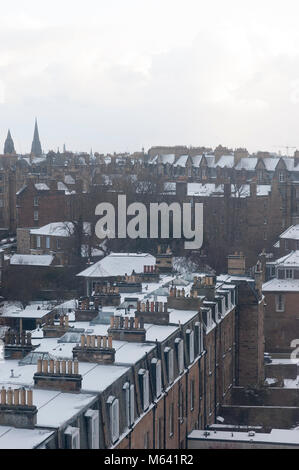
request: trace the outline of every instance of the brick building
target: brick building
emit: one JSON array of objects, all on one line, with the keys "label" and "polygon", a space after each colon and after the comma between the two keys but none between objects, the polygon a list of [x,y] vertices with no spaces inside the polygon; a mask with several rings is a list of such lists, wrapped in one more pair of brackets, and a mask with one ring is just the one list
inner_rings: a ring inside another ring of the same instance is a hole
[{"label": "brick building", "polygon": [[299,251],[294,251],[275,261],[267,263],[268,282],[263,285],[263,292],[265,296],[265,330],[266,350],[269,352],[290,352],[293,348],[290,343],[298,337],[298,312],[299,290]]},{"label": "brick building", "polygon": [[[252,277],[227,275],[217,278],[213,275],[200,274],[195,277],[188,275],[162,274],[158,283],[154,272],[152,282],[146,268],[140,271],[146,279],[141,293],[125,293],[121,295],[121,305],[95,306],[93,298],[84,306],[84,319],[72,301],[54,309],[60,321],[50,318],[31,334],[31,353],[26,355],[25,346],[19,336],[5,340],[7,351],[13,347],[25,355],[20,366],[14,358],[5,361],[1,379],[6,387],[16,388],[16,382],[26,388],[33,387],[32,407],[36,406],[34,427],[54,432],[42,446],[50,448],[156,448],[186,448],[187,435],[193,430],[214,424],[222,406],[231,403],[234,386],[255,384],[262,380],[263,355],[250,342],[254,336],[261,343],[264,336],[255,317],[260,301],[258,274],[256,280]],[[42,407],[44,392],[53,393],[53,404]],[[242,376],[239,371],[254,363],[256,367],[250,367],[247,374]],[[0,425],[7,417],[0,409]],[[86,321],[86,311],[91,307],[90,320]],[[104,295],[111,299],[111,293],[108,289]],[[239,331],[245,328],[246,338]],[[67,399],[69,404],[64,410],[63,405]],[[126,263],[128,277],[132,275]],[[20,319],[25,314],[18,312]]]}]

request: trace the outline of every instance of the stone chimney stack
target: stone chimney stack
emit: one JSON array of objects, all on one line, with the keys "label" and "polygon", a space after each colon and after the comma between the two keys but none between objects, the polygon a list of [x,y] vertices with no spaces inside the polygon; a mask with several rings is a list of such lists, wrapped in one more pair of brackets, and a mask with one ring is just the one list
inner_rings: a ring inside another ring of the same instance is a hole
[{"label": "stone chimney stack", "polygon": [[37,415],[37,407],[33,405],[33,394],[32,390],[18,389],[14,389],[2,387],[0,391],[1,396],[0,413],[0,426],[11,426],[17,428],[27,428],[31,429],[35,427]]},{"label": "stone chimney stack", "polygon": [[232,255],[228,255],[228,274],[233,275],[245,275],[246,273],[246,260],[244,254],[241,252],[236,252]]},{"label": "stone chimney stack", "polygon": [[194,283],[191,290],[192,294],[195,296],[205,297],[206,300],[210,301],[214,301],[215,297],[216,281],[216,277],[217,276],[208,274],[203,278],[194,280]]},{"label": "stone chimney stack", "polygon": [[7,331],[5,334],[4,342],[5,344],[5,356],[11,359],[21,359],[25,357],[30,352],[36,348],[32,345],[31,338],[31,332],[26,333],[23,330],[20,334],[19,332]]},{"label": "stone chimney stack", "polygon": [[132,342],[145,342],[146,338],[146,331],[144,327],[144,320],[142,319],[131,317],[126,317],[110,316],[110,327],[107,333],[112,336],[113,340],[125,341]]},{"label": "stone chimney stack", "polygon": [[150,323],[158,325],[164,325],[169,323],[168,303],[159,302],[151,301],[147,300],[146,302],[138,302],[137,309],[135,313],[135,317],[140,321],[142,325],[145,323]]},{"label": "stone chimney stack", "polygon": [[45,339],[46,338],[59,338],[63,336],[70,328],[69,323],[69,319],[68,315],[63,315],[59,318],[60,323],[59,325],[55,325],[53,319],[50,319],[49,323],[43,327],[43,331]]},{"label": "stone chimney stack", "polygon": [[111,335],[107,336],[84,335],[84,333],[81,337],[80,345],[77,345],[73,350],[73,358],[77,360],[83,362],[89,362],[101,364],[111,364],[115,362],[115,350],[113,347],[113,339]]},{"label": "stone chimney stack", "polygon": [[79,393],[81,389],[82,377],[79,373],[79,366],[78,361],[54,360],[44,360],[38,359],[37,371],[34,375],[34,380],[35,388],[41,389],[58,390],[65,392],[70,392]]}]

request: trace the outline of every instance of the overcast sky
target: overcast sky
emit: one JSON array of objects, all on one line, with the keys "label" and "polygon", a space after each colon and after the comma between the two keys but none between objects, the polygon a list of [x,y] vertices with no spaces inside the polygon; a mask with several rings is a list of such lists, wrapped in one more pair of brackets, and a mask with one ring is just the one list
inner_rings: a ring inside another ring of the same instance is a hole
[{"label": "overcast sky", "polygon": [[221,143],[230,147],[246,146],[249,150],[266,149],[273,151],[284,150],[282,146],[299,146],[299,0],[243,0],[111,0],[9,0],[0,0],[0,144],[1,148],[9,126],[15,142],[16,150],[24,153],[30,150],[35,116],[38,117],[41,141],[45,151],[66,145],[71,150],[108,152],[147,149],[153,145],[173,145],[178,144],[215,146]]}]

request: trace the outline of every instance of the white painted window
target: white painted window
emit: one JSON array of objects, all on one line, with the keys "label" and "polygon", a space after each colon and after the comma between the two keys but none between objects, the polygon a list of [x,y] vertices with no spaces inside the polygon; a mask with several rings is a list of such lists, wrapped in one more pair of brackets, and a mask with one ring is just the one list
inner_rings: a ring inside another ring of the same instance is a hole
[{"label": "white painted window", "polygon": [[139,372],[140,381],[140,385],[142,398],[143,409],[144,411],[148,409],[149,405],[149,374],[148,370],[141,369]]},{"label": "white painted window", "polygon": [[80,449],[80,428],[69,426],[68,426],[65,431],[66,443],[67,443],[66,447],[69,449]]},{"label": "white painted window", "polygon": [[191,364],[194,360],[194,333],[193,329],[190,333],[189,340],[189,356],[190,362]]},{"label": "white painted window", "polygon": [[166,363],[167,371],[167,376],[169,385],[170,384],[173,382],[174,376],[174,353],[172,348],[168,347],[167,346],[164,350]]},{"label": "white painted window", "polygon": [[155,358],[152,361],[152,365],[153,375],[155,382],[155,387],[156,397],[158,397],[161,395],[162,391],[162,378],[161,361]]},{"label": "white painted window", "polygon": [[126,382],[123,387],[123,388],[125,395],[125,399],[126,417],[126,423],[128,427],[129,427],[131,423],[130,416],[130,384],[127,382]]},{"label": "white painted window", "polygon": [[39,219],[39,212],[38,211],[34,211],[34,221],[38,221]]},{"label": "white painted window", "polygon": [[179,373],[182,373],[184,369],[184,342],[182,339],[178,338],[175,340],[177,347],[177,356]]},{"label": "white painted window", "polygon": [[130,389],[130,423],[131,425],[134,423],[135,419],[135,388],[133,384],[131,384]]},{"label": "white painted window", "polygon": [[42,237],[38,236],[36,238],[36,244],[37,248],[41,248],[41,238]]},{"label": "white painted window", "polygon": [[119,400],[112,396],[111,395],[108,399],[107,403],[109,407],[110,428],[111,433],[111,437],[112,443],[115,443],[119,438]]},{"label": "white painted window", "polygon": [[92,449],[98,449],[100,448],[99,443],[99,411],[97,410],[88,410],[85,414],[86,419],[87,417],[88,425],[88,440],[89,448]]},{"label": "white painted window", "polygon": [[46,248],[49,249],[50,249],[50,237],[46,237]]}]

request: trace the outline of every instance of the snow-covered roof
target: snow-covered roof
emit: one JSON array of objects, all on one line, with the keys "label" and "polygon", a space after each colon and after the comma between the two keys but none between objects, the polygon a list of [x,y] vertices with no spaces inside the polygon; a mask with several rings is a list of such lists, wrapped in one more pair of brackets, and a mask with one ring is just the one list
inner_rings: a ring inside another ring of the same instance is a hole
[{"label": "snow-covered roof", "polygon": [[289,268],[292,267],[299,267],[299,250],[295,250],[297,251],[292,251],[292,252],[280,258],[273,263],[277,266],[284,266]]},{"label": "snow-covered roof", "polygon": [[290,227],[287,230],[281,234],[279,238],[286,239],[288,239],[299,240],[299,225],[294,225]]},{"label": "snow-covered roof", "polygon": [[54,256],[52,255],[38,255],[18,254],[14,254],[10,259],[10,264],[13,265],[20,265],[41,266],[50,266],[54,260]]},{"label": "snow-covered roof", "polygon": [[57,185],[57,189],[60,191],[68,191],[68,189],[66,185],[62,182],[58,182]]},{"label": "snow-covered roof", "polygon": [[188,155],[183,155],[181,156],[180,156],[176,162],[175,162],[173,166],[176,167],[185,167],[188,159]]},{"label": "snow-covered roof", "polygon": [[[218,186],[214,183],[209,183],[205,184],[199,183],[187,183],[187,196],[199,196],[204,197],[216,195],[217,196],[224,194],[224,185],[218,185]],[[245,184],[238,186],[231,184],[231,196],[236,197],[245,198],[250,196],[250,184]],[[267,196],[271,191],[271,185],[257,185],[256,188],[257,196]]]},{"label": "snow-covered roof", "polygon": [[277,279],[275,278],[263,284],[263,289],[262,287],[263,292],[276,292],[280,291],[285,292],[299,292],[299,280],[291,279]]},{"label": "snow-covered roof", "polygon": [[164,185],[164,191],[167,192],[171,192],[176,193],[176,182],[165,182]]},{"label": "snow-covered roof", "polygon": [[44,183],[37,183],[34,185],[37,190],[42,191],[48,191],[49,189],[49,187]]},{"label": "snow-covered roof", "polygon": [[52,311],[44,308],[36,304],[34,305],[29,305],[24,309],[14,309],[16,310],[11,309],[3,312],[1,316],[8,318],[32,318],[39,319],[44,317]]},{"label": "snow-covered roof", "polygon": [[241,169],[248,170],[254,170],[258,161],[258,159],[254,157],[243,157],[245,158],[241,158],[235,168],[238,170],[243,170]]},{"label": "snow-covered roof", "polygon": [[[37,229],[31,229],[29,234],[33,235],[50,236],[50,235],[58,237],[68,237],[72,234],[74,229],[73,224],[72,222],[53,222]],[[91,233],[90,232],[90,223],[86,222],[84,222],[83,230],[85,234]]]},{"label": "snow-covered roof", "polygon": [[47,430],[43,429],[21,429],[10,427],[4,426],[0,426],[0,449],[32,449],[36,448],[40,446],[50,437],[54,434],[54,431]]},{"label": "snow-covered roof", "polygon": [[203,157],[202,155],[198,155],[191,157],[193,166],[194,167],[199,167]]},{"label": "snow-covered roof", "polygon": [[75,182],[74,178],[70,175],[65,175],[64,182],[66,184],[71,184],[69,185],[75,184]]},{"label": "snow-covered roof", "polygon": [[281,444],[285,445],[290,444],[294,445],[299,446],[299,432],[296,430],[272,429],[270,433],[251,432],[219,431],[212,431],[208,434],[203,430],[194,430],[189,434],[188,439],[194,440],[213,441],[221,441],[244,442],[261,444],[264,443],[269,445],[274,444],[276,445]]},{"label": "snow-covered roof", "polygon": [[[217,192],[216,185],[213,183],[201,184],[203,183],[188,183],[187,186],[187,195],[190,196],[201,196],[203,197],[210,196],[214,193]],[[222,189],[218,187],[218,189],[220,189],[221,190]]]},{"label": "snow-covered roof", "polygon": [[158,159],[159,159],[160,163],[165,164],[173,164],[175,160],[175,156],[174,154],[171,154],[167,155],[160,155]]},{"label": "snow-covered roof", "polygon": [[263,162],[267,171],[275,171],[276,167],[280,160],[279,158],[275,158],[269,157],[270,158],[265,158],[264,157]]},{"label": "snow-covered roof", "polygon": [[156,258],[149,254],[145,253],[112,253],[93,265],[89,267],[85,270],[78,274],[78,276],[94,278],[121,276],[127,274],[131,274],[133,270],[137,273],[143,272],[145,265],[151,266],[156,264]]},{"label": "snow-covered roof", "polygon": [[234,156],[232,155],[225,155],[221,157],[220,157],[219,161],[214,165],[217,166],[221,168],[233,168],[234,166]]}]

